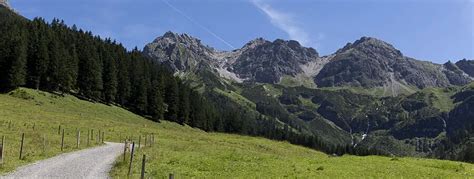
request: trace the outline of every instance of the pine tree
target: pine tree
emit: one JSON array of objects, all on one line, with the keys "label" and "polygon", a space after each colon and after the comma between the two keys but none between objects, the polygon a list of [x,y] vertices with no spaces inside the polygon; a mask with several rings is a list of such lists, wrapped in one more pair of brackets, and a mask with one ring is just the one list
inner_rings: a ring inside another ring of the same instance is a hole
[{"label": "pine tree", "polygon": [[130,95],[131,91],[131,85],[129,72],[130,56],[126,55],[124,50],[122,49],[117,49],[116,48],[115,53],[117,53],[118,63],[118,73],[117,77],[118,81],[118,86],[117,97],[116,102],[121,105],[126,105],[129,100]]},{"label": "pine tree", "polygon": [[149,113],[152,117],[154,121],[158,121],[163,119],[164,117],[164,103],[162,95],[162,91],[160,90],[160,86],[164,85],[159,80],[155,80],[152,82],[152,86],[149,93],[148,111]]},{"label": "pine tree", "polygon": [[189,95],[188,88],[182,83],[178,83],[180,84],[179,93],[179,101],[178,108],[179,106],[178,113],[178,123],[182,124],[187,123],[189,122],[190,104],[189,99]]},{"label": "pine tree", "polygon": [[30,24],[30,39],[28,51],[28,82],[29,86],[36,89],[40,89],[41,82],[45,80],[47,70],[49,61],[49,51],[48,47],[50,35],[48,29],[48,27],[44,19],[39,18],[35,18]]},{"label": "pine tree", "polygon": [[24,85],[26,82],[26,75],[27,53],[27,49],[28,34],[26,30],[26,26],[21,22],[17,21],[13,21],[12,24],[7,25],[12,27],[2,35],[7,37],[4,42],[5,54],[3,54],[2,66],[5,65],[4,69],[6,73],[2,80],[0,80],[2,87],[10,89],[18,87]]},{"label": "pine tree", "polygon": [[165,114],[166,119],[172,121],[178,122],[178,114],[179,106],[178,108],[179,98],[179,91],[177,81],[175,78],[170,78],[172,79],[169,79],[166,89],[165,103],[167,104],[167,111]]},{"label": "pine tree", "polygon": [[[85,37],[81,37],[81,41],[79,42],[80,46],[78,46],[78,51],[80,55],[79,60],[79,68],[78,85],[80,92],[83,96],[91,98],[97,100],[101,98],[101,92],[103,88],[102,79],[102,69],[99,57],[96,50],[94,50],[95,45],[92,40]],[[91,36],[90,31],[82,36]]]},{"label": "pine tree", "polygon": [[117,74],[116,63],[113,57],[106,51],[104,51],[104,63],[103,68],[104,76],[103,74],[104,90],[104,94],[105,102],[110,103],[114,102],[117,94],[117,84],[118,86],[117,78]]}]

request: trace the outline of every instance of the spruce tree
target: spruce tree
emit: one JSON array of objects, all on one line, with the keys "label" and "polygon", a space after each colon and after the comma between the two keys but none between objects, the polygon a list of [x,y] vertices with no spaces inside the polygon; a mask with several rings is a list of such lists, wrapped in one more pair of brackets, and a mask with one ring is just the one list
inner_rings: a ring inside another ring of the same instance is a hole
[{"label": "spruce tree", "polygon": [[26,81],[26,74],[27,52],[27,34],[26,27],[22,22],[18,21],[13,21],[11,25],[11,29],[6,32],[6,34],[1,34],[8,37],[4,41],[7,51],[4,55],[4,60],[2,65],[6,65],[4,69],[6,73],[5,80],[1,85],[7,88],[12,89],[24,85]]},{"label": "spruce tree", "polygon": [[178,113],[178,123],[182,124],[190,122],[189,121],[189,116],[190,108],[189,95],[188,88],[186,88],[185,84],[181,83],[178,84],[180,84],[179,93],[179,101],[178,108],[179,106]]},{"label": "spruce tree", "polygon": [[173,121],[178,122],[178,114],[179,106],[178,108],[179,98],[179,91],[177,81],[175,78],[170,78],[167,85],[166,89],[165,102],[167,105],[167,111],[165,114],[166,119],[169,120]]},{"label": "spruce tree", "polygon": [[103,77],[104,87],[104,97],[106,102],[110,104],[110,103],[114,102],[117,94],[117,84],[118,86],[117,78],[117,74],[116,63],[114,59],[115,58],[111,56],[109,52],[105,51],[104,52],[104,62],[103,69],[104,73]]}]

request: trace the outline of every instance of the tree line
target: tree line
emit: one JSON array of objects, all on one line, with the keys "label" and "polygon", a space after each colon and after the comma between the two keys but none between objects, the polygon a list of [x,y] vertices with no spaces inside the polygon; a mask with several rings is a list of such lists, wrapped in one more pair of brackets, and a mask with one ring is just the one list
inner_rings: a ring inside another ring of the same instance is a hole
[{"label": "tree line", "polygon": [[74,95],[85,100],[121,106],[133,112],[156,121],[167,120],[196,127],[208,131],[227,132],[255,136],[261,136],[277,140],[286,140],[292,143],[318,149],[328,153],[342,154],[346,153],[361,154],[369,154],[376,153],[365,149],[357,152],[351,147],[345,146],[336,146],[324,142],[314,135],[300,133],[283,126],[270,116],[266,116],[251,113],[227,99],[214,93],[207,93],[201,94],[193,89],[157,62],[146,57],[136,48],[129,51],[121,44],[108,38],[104,39],[99,36],[95,36],[89,31],[84,31],[75,26],[69,27],[61,20],[55,19],[50,23],[41,18],[36,18],[31,21],[0,9],[0,65],[0,90],[4,92],[20,87],[25,87],[52,92],[59,94],[65,93]]},{"label": "tree line", "polygon": [[205,120],[218,117],[213,110],[212,104],[208,102],[199,94],[183,83],[171,73],[156,62],[147,58],[136,48],[128,52],[121,44],[109,39],[104,39],[91,33],[79,29],[75,26],[69,27],[62,21],[55,19],[50,23],[41,18],[36,18],[30,21],[19,17],[2,14],[0,30],[0,89],[5,92],[18,87],[24,87],[53,92],[60,94],[65,93],[72,94],[87,100],[122,106],[136,113],[150,118],[156,121],[165,119],[183,124],[187,124],[202,128],[207,128]]}]

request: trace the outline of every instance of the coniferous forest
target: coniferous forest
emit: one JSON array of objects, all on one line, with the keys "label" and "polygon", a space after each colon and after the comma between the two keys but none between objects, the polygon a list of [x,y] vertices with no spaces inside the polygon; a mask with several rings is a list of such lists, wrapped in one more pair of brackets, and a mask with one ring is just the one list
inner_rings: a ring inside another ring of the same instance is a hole
[{"label": "coniferous forest", "polygon": [[158,64],[142,56],[140,51],[136,49],[128,51],[120,44],[109,39],[102,39],[98,36],[93,36],[91,32],[86,32],[75,27],[67,27],[64,22],[56,19],[49,23],[39,17],[31,21],[13,16],[9,18],[1,18],[0,35],[0,89],[5,92],[18,87],[26,87],[41,90],[54,92],[59,94],[66,93],[72,94],[87,100],[122,106],[138,114],[149,117],[156,121],[165,119],[210,130],[213,126],[205,126],[207,122],[199,122],[217,117],[211,105],[203,98]]},{"label": "coniferous forest", "polygon": [[129,51],[116,41],[95,36],[90,32],[82,30],[75,26],[69,27],[61,20],[55,19],[50,23],[41,18],[30,20],[24,18],[3,8],[0,11],[0,87],[0,91],[7,92],[19,87],[24,87],[52,92],[58,94],[71,94],[85,100],[120,106],[154,121],[167,120],[209,131],[225,132],[264,137],[277,140],[286,140],[292,143],[309,147],[333,154],[340,154],[348,153],[360,155],[377,154],[384,154],[377,151],[363,148],[354,148],[350,145],[342,146],[326,143],[315,135],[291,130],[295,126],[282,125],[270,115],[251,114],[237,105],[231,104],[220,96],[212,94],[201,94],[176,77],[166,68],[146,57],[136,48]]}]

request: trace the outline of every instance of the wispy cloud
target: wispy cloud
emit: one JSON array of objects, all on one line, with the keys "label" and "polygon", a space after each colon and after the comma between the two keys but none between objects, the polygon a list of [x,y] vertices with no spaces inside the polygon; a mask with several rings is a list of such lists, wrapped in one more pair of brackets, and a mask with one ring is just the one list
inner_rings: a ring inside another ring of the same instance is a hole
[{"label": "wispy cloud", "polygon": [[287,33],[290,39],[299,41],[302,45],[310,45],[311,41],[309,40],[309,36],[307,32],[295,24],[295,21],[291,15],[291,14],[279,11],[275,9],[269,4],[265,2],[262,0],[251,0],[252,3],[263,12],[266,14],[271,21],[273,25],[274,25],[282,30]]}]

